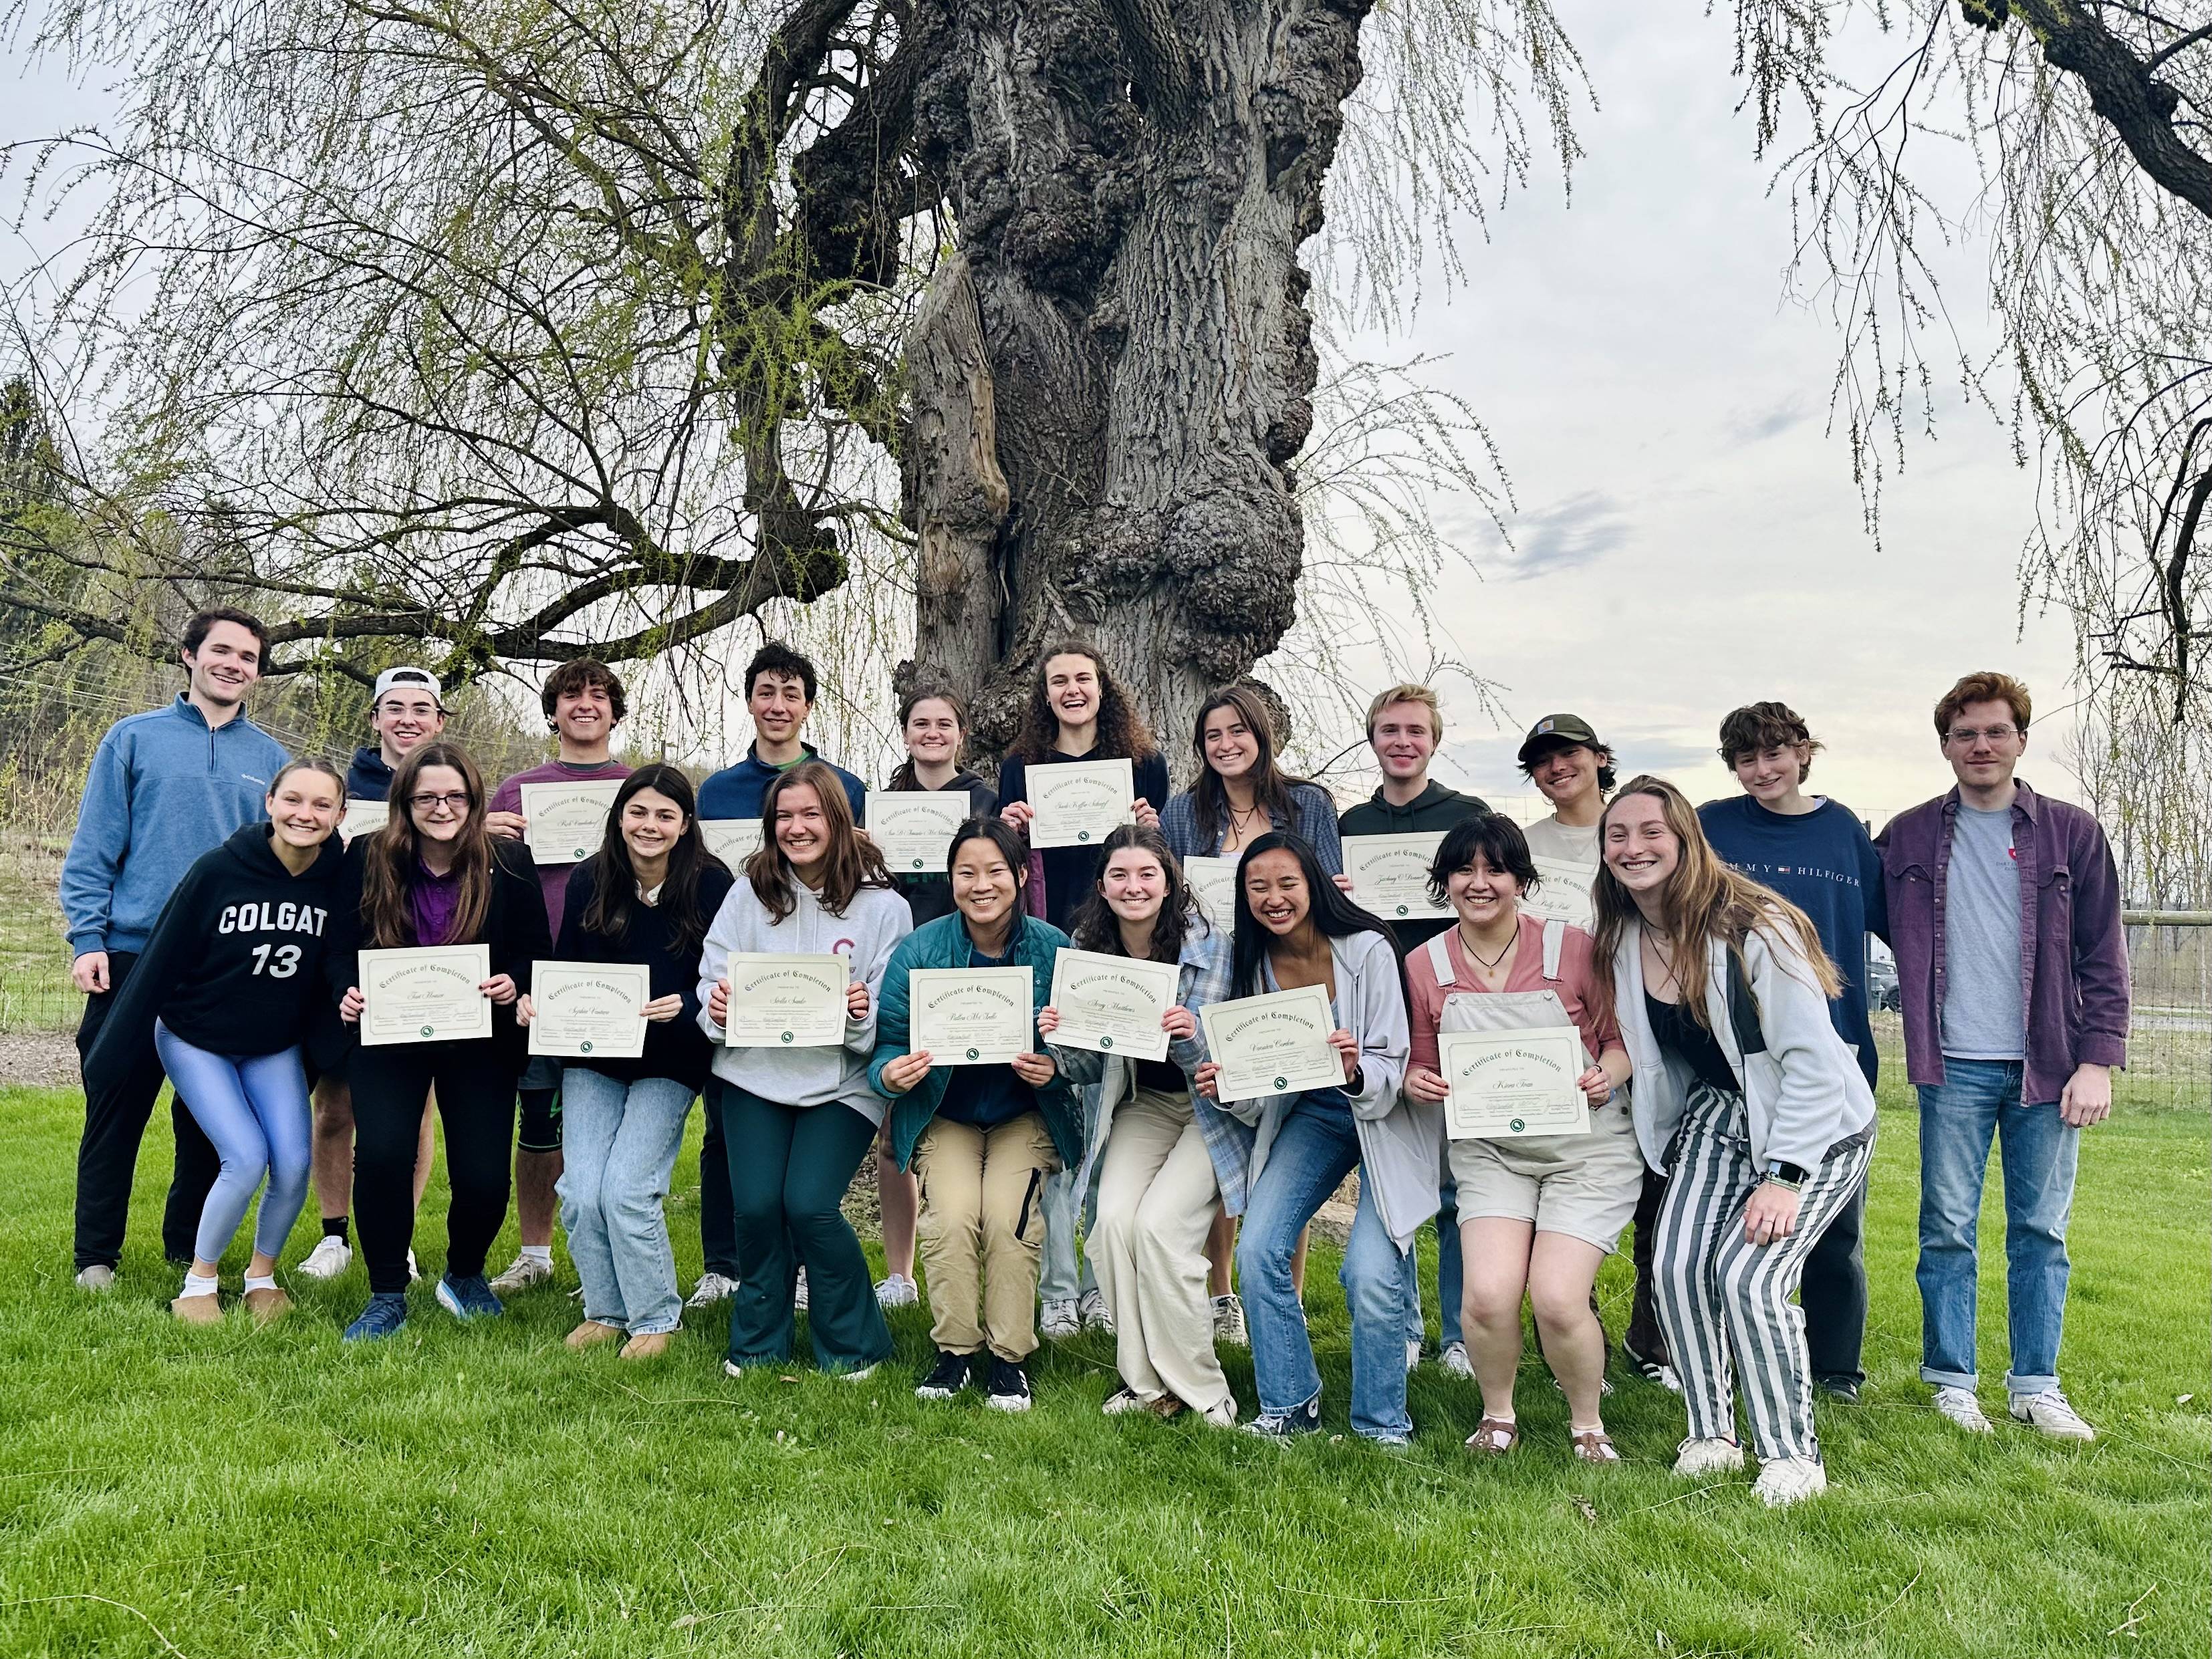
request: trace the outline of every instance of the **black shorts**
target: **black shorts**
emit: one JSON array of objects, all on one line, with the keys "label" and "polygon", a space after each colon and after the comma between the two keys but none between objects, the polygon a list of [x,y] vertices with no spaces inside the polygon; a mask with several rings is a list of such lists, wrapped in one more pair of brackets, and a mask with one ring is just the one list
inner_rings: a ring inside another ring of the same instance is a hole
[{"label": "black shorts", "polygon": [[518,1091],[520,1108],[517,1145],[524,1152],[544,1153],[561,1151],[562,1141],[558,1091],[551,1088],[526,1088]]}]

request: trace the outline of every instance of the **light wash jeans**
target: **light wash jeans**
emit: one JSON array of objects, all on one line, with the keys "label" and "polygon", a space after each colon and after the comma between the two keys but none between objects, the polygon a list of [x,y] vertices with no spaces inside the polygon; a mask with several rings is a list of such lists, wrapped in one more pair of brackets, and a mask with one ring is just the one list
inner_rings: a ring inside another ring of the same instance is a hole
[{"label": "light wash jeans", "polygon": [[[1080,1249],[1081,1240],[1088,1237],[1096,1222],[1103,1158],[1091,1160],[1091,1179],[1087,1190],[1081,1194],[1079,1209],[1074,1185],[1079,1169],[1065,1168],[1046,1177],[1042,1194],[1042,1209],[1045,1231],[1039,1278],[1039,1299],[1044,1304],[1076,1300],[1082,1293],[1098,1289],[1098,1282],[1086,1251]],[[1085,1118],[1086,1146],[1097,1133],[1097,1119],[1093,1114]]]},{"label": "light wash jeans", "polygon": [[[1317,1397],[1322,1387],[1303,1310],[1291,1283],[1291,1265],[1299,1233],[1360,1160],[1356,1126],[1346,1109],[1310,1103],[1302,1096],[1286,1114],[1249,1199],[1238,1241],[1237,1264],[1261,1411],[1288,1413]],[[1418,1308],[1413,1258],[1389,1237],[1364,1180],[1340,1274],[1352,1319],[1352,1426],[1368,1437],[1407,1436],[1413,1431],[1407,1407],[1407,1346],[1410,1310]]]},{"label": "light wash jeans", "polygon": [[682,1305],[663,1206],[695,1094],[690,1085],[661,1077],[623,1082],[588,1068],[570,1065],[562,1076],[565,1166],[556,1187],[571,1258],[581,1279],[585,1318],[640,1334],[672,1332],[679,1328]]},{"label": "light wash jeans", "polygon": [[[1441,1206],[1433,1222],[1437,1243],[1436,1279],[1440,1320],[1439,1349],[1464,1340],[1462,1328],[1464,1267],[1456,1206],[1456,1185],[1447,1166],[1440,1176]],[[1417,1251],[1408,1256],[1411,1288],[1407,1340],[1425,1345],[1426,1332],[1420,1291]]]},{"label": "light wash jeans", "polygon": [[2021,1063],[1945,1058],[1945,1083],[1918,1088],[1922,1186],[1917,1277],[1923,1306],[1923,1380],[1936,1386],[1974,1387],[1977,1376],[1978,1231],[1992,1135],[2001,1143],[2005,1202],[2010,1365],[2007,1388],[2019,1395],[2057,1387],[2057,1363],[2069,1270],[2065,1239],[2076,1174],[2080,1131],[2062,1122],[2057,1103],[2021,1104]]}]

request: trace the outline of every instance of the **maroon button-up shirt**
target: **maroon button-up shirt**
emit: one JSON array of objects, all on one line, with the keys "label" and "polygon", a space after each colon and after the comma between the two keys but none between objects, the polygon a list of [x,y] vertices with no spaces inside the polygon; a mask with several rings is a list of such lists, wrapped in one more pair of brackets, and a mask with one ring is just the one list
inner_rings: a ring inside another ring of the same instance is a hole
[{"label": "maroon button-up shirt", "polygon": [[[2130,1018],[2129,971],[2116,867],[2108,843],[2094,817],[2079,808],[2039,796],[2017,779],[2012,819],[2021,903],[2021,992],[2025,1018],[2024,1103],[2055,1103],[2078,1064],[2124,1066]],[[1905,1025],[1908,1076],[1914,1085],[1939,1085],[1945,1079],[1940,1021],[1944,990],[1946,889],[1959,797],[1956,790],[1896,816],[1879,838],[1891,942],[1897,960]]]}]

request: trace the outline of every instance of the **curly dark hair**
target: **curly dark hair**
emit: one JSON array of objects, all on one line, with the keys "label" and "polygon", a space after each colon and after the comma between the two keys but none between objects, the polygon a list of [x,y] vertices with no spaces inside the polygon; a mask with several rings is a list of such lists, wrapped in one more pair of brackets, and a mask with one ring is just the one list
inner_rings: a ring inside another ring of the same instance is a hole
[{"label": "curly dark hair", "polygon": [[1100,685],[1100,710],[1093,758],[1145,759],[1157,752],[1157,745],[1145,722],[1123,692],[1099,649],[1086,641],[1071,639],[1052,643],[1040,653],[1021,728],[1009,751],[1026,763],[1044,760],[1053,753],[1059,732],[1059,720],[1050,705],[1046,680],[1048,665],[1056,657],[1073,655],[1088,659],[1096,666]]},{"label": "curly dark hair", "polygon": [[627,710],[625,690],[618,676],[605,664],[590,657],[565,660],[548,675],[541,690],[541,705],[545,719],[553,720],[560,698],[597,685],[605,690],[614,720],[618,723],[625,718]]}]

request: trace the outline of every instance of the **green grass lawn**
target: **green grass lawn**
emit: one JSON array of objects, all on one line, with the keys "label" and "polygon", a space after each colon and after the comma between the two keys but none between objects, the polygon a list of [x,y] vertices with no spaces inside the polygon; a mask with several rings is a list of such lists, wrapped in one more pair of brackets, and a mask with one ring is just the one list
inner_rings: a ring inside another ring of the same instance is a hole
[{"label": "green grass lawn", "polygon": [[[1699,1488],[1667,1472],[1682,1419],[1669,1395],[1624,1380],[1608,1415],[1628,1463],[1590,1470],[1567,1459],[1564,1407],[1533,1361],[1522,1377],[1523,1447],[1505,1462],[1474,1464],[1459,1445],[1479,1416],[1474,1389],[1425,1365],[1413,1382],[1415,1449],[1392,1455],[1335,1433],[1285,1449],[1189,1424],[1104,1419],[1111,1345],[1091,1335],[1040,1357],[1036,1409],[1023,1419],[911,1398],[928,1346],[921,1310],[895,1319],[898,1358],[859,1385],[802,1374],[720,1375],[721,1319],[703,1317],[658,1369],[562,1350],[576,1308],[556,1291],[524,1297],[495,1325],[459,1328],[421,1294],[405,1336],[375,1350],[345,1350],[337,1334],[366,1295],[359,1268],[333,1285],[295,1285],[301,1311],[277,1328],[185,1329],[170,1320],[155,1225],[169,1156],[165,1111],[148,1140],[121,1288],[96,1302],[70,1286],[67,1239],[77,1101],[70,1091],[1,1089],[0,1107],[0,1652],[8,1656],[771,1655],[1352,1654],[2203,1654],[2208,1640],[2208,1136],[2203,1110],[2130,1111],[2095,1133],[2083,1158],[2066,1372],[2074,1399],[2106,1432],[2088,1449],[2045,1443],[2006,1421],[1990,1439],[1966,1440],[1924,1408],[1912,1279],[1913,1118],[1892,1094],[1875,1173],[1868,1249],[1874,1291],[1867,1401],[1820,1410],[1833,1490],[1820,1504],[1772,1515],[1736,1479]],[[1311,1298],[1331,1429],[1344,1428],[1348,1343],[1333,1259],[1317,1249]],[[1984,1273],[1985,1398],[2001,1412],[2002,1277]],[[687,1284],[697,1264],[695,1152],[679,1168],[676,1231]],[[1617,1262],[1601,1288],[1617,1332],[1627,1285]],[[1249,1364],[1237,1355],[1230,1376],[1249,1407]]]}]

